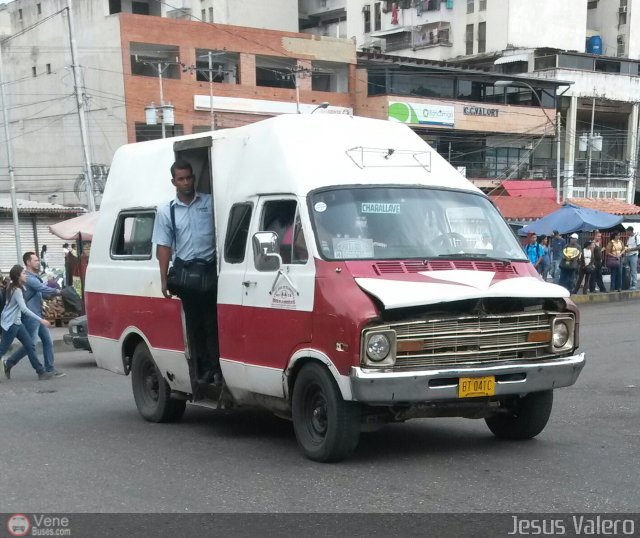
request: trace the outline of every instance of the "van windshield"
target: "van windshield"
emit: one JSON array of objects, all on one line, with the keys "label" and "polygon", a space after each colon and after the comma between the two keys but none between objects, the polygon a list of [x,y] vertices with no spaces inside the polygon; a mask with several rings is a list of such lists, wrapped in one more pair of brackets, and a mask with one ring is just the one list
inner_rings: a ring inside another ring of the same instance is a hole
[{"label": "van windshield", "polygon": [[465,258],[527,260],[521,246],[497,210],[484,196],[473,193],[431,188],[369,187],[350,187],[313,192],[310,197],[310,209],[320,253],[325,259],[391,259],[455,257]]}]

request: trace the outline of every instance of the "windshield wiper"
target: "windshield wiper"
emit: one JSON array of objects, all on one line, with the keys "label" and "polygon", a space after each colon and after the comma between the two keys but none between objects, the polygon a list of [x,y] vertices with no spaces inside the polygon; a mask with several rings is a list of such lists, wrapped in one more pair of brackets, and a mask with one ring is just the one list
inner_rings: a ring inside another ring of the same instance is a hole
[{"label": "windshield wiper", "polygon": [[445,257],[455,259],[460,259],[481,258],[482,260],[491,261],[501,262],[502,263],[509,264],[513,261],[507,258],[503,258],[491,256],[485,253],[478,253],[476,252],[472,253],[458,252],[460,253],[440,254],[435,257],[441,258]]}]

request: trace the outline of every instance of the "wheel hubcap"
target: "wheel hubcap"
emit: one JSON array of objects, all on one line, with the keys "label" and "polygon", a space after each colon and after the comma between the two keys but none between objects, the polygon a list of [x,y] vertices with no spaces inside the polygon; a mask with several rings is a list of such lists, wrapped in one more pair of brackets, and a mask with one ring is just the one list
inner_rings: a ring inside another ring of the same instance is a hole
[{"label": "wheel hubcap", "polygon": [[306,415],[308,419],[308,429],[311,436],[316,440],[322,440],[326,435],[328,426],[327,407],[326,398],[319,387],[315,386],[309,388],[306,400]]}]

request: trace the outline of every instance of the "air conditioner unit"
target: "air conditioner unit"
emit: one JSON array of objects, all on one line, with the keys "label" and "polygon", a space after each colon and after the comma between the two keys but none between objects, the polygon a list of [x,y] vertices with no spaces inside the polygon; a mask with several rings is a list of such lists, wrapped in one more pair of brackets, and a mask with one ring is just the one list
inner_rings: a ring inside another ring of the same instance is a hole
[{"label": "air conditioner unit", "polygon": [[620,6],[619,11],[619,13],[627,13],[627,6]]},{"label": "air conditioner unit", "polygon": [[622,35],[618,35],[617,38],[617,43],[621,44],[624,43],[624,36]]}]

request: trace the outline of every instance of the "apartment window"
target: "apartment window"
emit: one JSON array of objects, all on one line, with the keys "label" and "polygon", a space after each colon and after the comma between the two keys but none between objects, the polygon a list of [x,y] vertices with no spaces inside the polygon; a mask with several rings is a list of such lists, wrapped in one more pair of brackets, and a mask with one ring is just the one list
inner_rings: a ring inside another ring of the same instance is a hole
[{"label": "apartment window", "polygon": [[365,5],[363,6],[364,28],[364,33],[370,33],[371,31],[371,24],[370,9],[370,5]]},{"label": "apartment window", "polygon": [[196,49],[196,81],[209,82],[209,51],[212,55],[213,82],[219,83],[238,84],[239,62],[239,53],[225,52],[223,53],[219,51],[203,49]]},{"label": "apartment window", "polygon": [[201,9],[201,15],[200,19],[202,22],[206,22],[206,9]]},{"label": "apartment window", "polygon": [[46,70],[47,74],[51,74],[51,65],[52,64],[48,63],[46,65]]},{"label": "apartment window", "polygon": [[466,55],[473,54],[473,47],[474,29],[474,25],[469,23],[466,27],[465,37],[466,51]]},{"label": "apartment window", "polygon": [[312,64],[312,90],[319,91],[348,93],[348,65],[335,62],[313,61]]},{"label": "apartment window", "polygon": [[37,6],[37,14],[40,15],[42,14],[42,8],[41,3],[38,3]]},{"label": "apartment window", "polygon": [[381,29],[381,4],[382,3],[378,2],[374,4],[374,30],[377,31]]},{"label": "apartment window", "polygon": [[270,87],[295,89],[295,78],[294,73],[297,67],[297,60],[288,58],[261,56],[255,56],[256,68],[256,85]]},{"label": "apartment window", "polygon": [[598,1],[600,0],[589,0],[587,4],[587,9],[596,9],[598,6]]},{"label": "apartment window", "polygon": [[119,13],[122,11],[121,0],[109,0],[109,14],[114,14]]},{"label": "apartment window", "polygon": [[32,66],[32,76],[35,77],[37,76],[37,70],[36,66]]},{"label": "apartment window", "polygon": [[214,19],[213,11],[213,7],[209,7],[208,9],[209,15],[209,22],[212,23],[213,23],[213,17]]},{"label": "apartment window", "polygon": [[[622,25],[627,24],[627,15],[626,8],[621,8],[619,12],[619,25]],[[622,10],[625,9],[625,11]]]},{"label": "apartment window", "polygon": [[23,20],[23,11],[22,9],[18,9],[18,18],[19,20]]},{"label": "apartment window", "polygon": [[486,22],[481,22],[478,26],[478,53],[484,53],[486,50]]},{"label": "apartment window", "polygon": [[111,247],[111,257],[115,259],[134,259],[143,260],[151,258],[152,250],[152,238],[155,216],[155,211],[151,210],[138,210],[134,212],[124,212],[119,215],[116,224],[113,235]]},{"label": "apartment window", "polygon": [[475,0],[467,0],[467,13],[469,14],[474,12],[475,4]]},{"label": "apartment window", "polygon": [[[136,142],[140,142],[152,140],[157,140],[162,138],[162,127],[160,124],[156,125],[147,125],[146,123],[136,122],[135,125],[135,130]],[[165,125],[165,131],[166,137],[182,136],[184,133],[184,125],[175,123],[174,125]]]},{"label": "apartment window", "polygon": [[133,14],[144,15],[149,15],[150,13],[149,4],[145,2],[139,2],[133,1],[131,5],[132,12]]},{"label": "apartment window", "polygon": [[480,0],[479,3],[479,11],[486,11],[487,7],[487,0]]},{"label": "apartment window", "polygon": [[136,43],[132,42],[130,45],[130,51],[131,71],[132,75],[143,76],[158,77],[158,65],[165,69],[162,72],[163,78],[180,79],[179,52],[179,47],[171,45]]},{"label": "apartment window", "polygon": [[625,55],[625,48],[624,35],[618,35],[617,38],[617,56],[620,57]]}]

